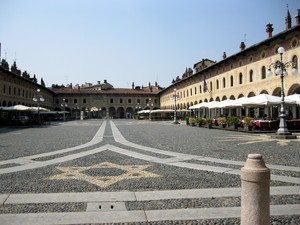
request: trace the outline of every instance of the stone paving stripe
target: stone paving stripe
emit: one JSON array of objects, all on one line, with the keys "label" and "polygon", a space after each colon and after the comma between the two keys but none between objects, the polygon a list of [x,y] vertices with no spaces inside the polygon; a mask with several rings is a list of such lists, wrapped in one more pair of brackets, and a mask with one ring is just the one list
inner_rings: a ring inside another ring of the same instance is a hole
[{"label": "stone paving stripe", "polygon": [[[212,189],[192,189],[170,190],[159,191],[123,192],[95,192],[61,193],[49,193],[27,194],[4,194],[0,195],[0,199],[6,199],[5,204],[18,204],[41,203],[77,202],[114,202],[118,201],[122,202],[131,201],[150,201],[155,200],[178,199],[208,198],[217,197],[240,197],[241,193],[241,188],[214,188]],[[270,188],[270,195],[295,195],[300,194],[300,190],[299,186],[278,186]]]},{"label": "stone paving stripe", "polygon": [[[35,155],[27,156],[14,159],[12,159],[0,161],[0,165],[10,164],[11,163],[22,164],[20,165],[26,164],[30,164],[36,162],[31,160],[37,158],[38,158],[60,154],[68,152],[73,151],[91,146],[96,144],[102,142],[105,129],[106,125],[106,119],[102,124],[99,129],[94,136],[92,140],[84,144],[68,148],[55,151],[46,153],[43,153]],[[2,173],[0,172],[0,174],[4,174]]]},{"label": "stone paving stripe", "polygon": [[54,193],[32,194],[11,194],[6,201],[5,204],[17,204],[38,203],[47,203],[70,202],[93,202],[126,201],[136,201],[135,192],[85,192],[83,193]]},{"label": "stone paving stripe", "polygon": [[40,225],[71,224],[79,224],[102,223],[120,223],[147,222],[146,217],[144,211],[117,211],[115,212],[92,212],[70,213],[41,213],[19,214],[5,214],[7,215],[1,214],[0,217],[1,225],[22,225],[26,224],[35,225]]},{"label": "stone paving stripe", "polygon": [[36,161],[32,161],[31,163],[22,165],[20,166],[12,167],[1,169],[0,170],[0,174],[4,174],[9,173],[16,172],[43,167],[50,165],[51,165],[68,161],[79,158],[84,157],[88,155],[99,153],[99,152],[107,150],[107,145],[101,147],[87,151],[82,152],[65,156],[58,158],[46,161],[40,161],[42,162]]},{"label": "stone paving stripe", "polygon": [[[285,176],[275,175],[271,174],[271,180],[275,180],[284,182],[291,183],[300,184],[300,178],[293,177],[289,177]],[[300,187],[299,188],[300,190]]]},{"label": "stone paving stripe", "polygon": [[228,218],[236,218],[240,217],[241,211],[240,207],[227,207],[225,208],[221,207],[219,208],[201,208],[185,209],[181,209],[159,210],[152,210],[146,211],[146,215],[149,222],[153,222],[164,221],[173,220],[177,221],[180,220],[190,220],[207,219]]},{"label": "stone paving stripe", "polygon": [[200,170],[207,171],[215,172],[220,173],[224,173],[233,170],[233,171],[236,169],[223,167],[210,166],[206,165],[196,164],[181,162],[176,162],[174,163],[165,163],[168,165],[180,167],[185,168]]},{"label": "stone paving stripe", "polygon": [[9,194],[1,194],[0,197],[0,205],[3,205],[8,198],[9,196]]},{"label": "stone paving stripe", "polygon": [[285,215],[283,216],[292,215],[300,215],[300,204],[292,204],[288,205],[270,205],[270,214],[273,216],[278,216]]},{"label": "stone paving stripe", "polygon": [[127,211],[126,207],[125,202],[121,202],[117,201],[119,202],[99,202],[87,203],[86,213],[87,212],[95,212],[112,211]]},{"label": "stone paving stripe", "polygon": [[[60,224],[74,224],[97,223],[122,223],[131,222],[129,223],[138,222],[154,222],[172,220],[170,221],[187,220],[214,219],[221,218],[240,218],[241,211],[241,207],[221,207],[217,208],[204,208],[182,209],[161,210],[135,211],[125,211],[103,212],[56,213],[40,213],[18,214],[1,214],[0,217],[1,225],[9,225],[13,224],[18,225],[29,224],[33,225]],[[270,216],[291,215],[300,215],[300,207],[299,203],[294,205],[270,205]]]},{"label": "stone paving stripe", "polygon": [[178,199],[190,199],[197,198],[228,197],[240,197],[241,195],[241,188],[220,188],[216,189],[191,189],[185,190],[163,191],[155,191],[141,192],[137,192],[135,193],[137,201],[150,201],[157,200]]},{"label": "stone paving stripe", "polygon": [[[156,210],[146,211],[146,215],[149,222],[161,221],[174,220],[195,220],[206,219],[229,218],[240,218],[241,211],[241,207],[221,207],[219,208],[208,208],[186,209],[182,209],[160,210]],[[300,205],[298,204],[296,205],[270,205],[270,215],[272,216],[277,215],[275,216],[286,215],[300,215]]]}]

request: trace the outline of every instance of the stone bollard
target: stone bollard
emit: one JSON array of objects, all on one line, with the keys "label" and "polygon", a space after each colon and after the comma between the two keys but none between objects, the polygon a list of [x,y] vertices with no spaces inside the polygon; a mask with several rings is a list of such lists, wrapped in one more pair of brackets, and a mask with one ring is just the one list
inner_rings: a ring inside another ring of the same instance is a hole
[{"label": "stone bollard", "polygon": [[263,159],[261,154],[249,154],[245,164],[243,168],[241,168],[241,188],[242,186],[241,195],[241,225],[270,225],[270,170],[266,167]]}]

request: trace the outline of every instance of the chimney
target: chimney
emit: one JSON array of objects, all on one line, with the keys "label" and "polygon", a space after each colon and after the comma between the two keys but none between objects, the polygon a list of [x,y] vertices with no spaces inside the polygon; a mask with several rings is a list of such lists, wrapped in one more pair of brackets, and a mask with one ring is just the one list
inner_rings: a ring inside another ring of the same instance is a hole
[{"label": "chimney", "polygon": [[106,78],[104,81],[105,85],[107,82]]},{"label": "chimney", "polygon": [[135,85],[134,86],[134,82],[132,82],[132,89],[134,89]]},{"label": "chimney", "polygon": [[289,10],[287,10],[287,14],[285,18],[286,30],[291,28],[291,16]]},{"label": "chimney", "polygon": [[268,38],[271,38],[272,37],[273,27],[272,28],[273,24],[270,24],[270,23],[266,25],[267,28],[266,29],[267,35],[268,33]]},{"label": "chimney", "polygon": [[296,19],[296,25],[299,25],[300,23],[300,9],[297,9],[297,12],[295,17]]},{"label": "chimney", "polygon": [[227,57],[226,52],[223,52],[223,59],[226,59]]},{"label": "chimney", "polygon": [[240,50],[243,51],[245,48],[246,47],[244,42],[241,42],[240,46]]}]

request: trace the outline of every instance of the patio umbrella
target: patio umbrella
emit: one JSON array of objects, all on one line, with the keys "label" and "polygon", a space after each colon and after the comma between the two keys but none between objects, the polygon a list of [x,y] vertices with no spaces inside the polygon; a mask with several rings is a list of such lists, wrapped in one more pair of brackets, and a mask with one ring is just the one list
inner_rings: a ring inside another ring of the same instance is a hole
[{"label": "patio umbrella", "polygon": [[285,97],[285,101],[295,101],[295,104],[300,105],[300,94],[292,94],[294,95],[290,95]]},{"label": "patio umbrella", "polygon": [[205,102],[197,104],[193,106],[189,107],[189,109],[197,109],[204,108],[208,108],[212,105],[216,103],[221,103],[217,101],[213,101],[211,102]]},{"label": "patio umbrella", "polygon": [[13,105],[15,106],[1,107],[2,110],[9,111],[32,111],[31,108],[32,107],[28,107],[23,105]]},{"label": "patio umbrella", "polygon": [[51,110],[41,107],[30,107],[31,111],[41,111],[46,112]]},{"label": "patio umbrella", "polygon": [[227,99],[225,100],[224,100],[220,102],[216,102],[209,106],[210,110],[212,108],[225,108],[236,107],[240,107],[243,105],[239,103],[236,103],[236,100]]},{"label": "patio umbrella", "polygon": [[[264,106],[280,105],[281,103],[281,97],[268,95],[269,94],[260,94],[260,95],[244,99],[240,102],[242,105],[243,106],[255,107]],[[286,103],[289,104],[295,104],[295,101],[293,101],[287,100]]]}]

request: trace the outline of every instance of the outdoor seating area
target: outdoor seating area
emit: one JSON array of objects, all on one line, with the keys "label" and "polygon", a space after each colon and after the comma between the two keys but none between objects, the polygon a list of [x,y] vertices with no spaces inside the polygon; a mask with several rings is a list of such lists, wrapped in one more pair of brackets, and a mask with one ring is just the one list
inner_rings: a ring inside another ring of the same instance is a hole
[{"label": "outdoor seating area", "polygon": [[30,126],[40,124],[38,125],[44,124],[48,121],[61,120],[63,120],[63,114],[69,112],[61,111],[51,111],[48,109],[41,107],[32,107],[21,105],[15,105],[13,106],[5,106],[0,107],[0,126]]},{"label": "outdoor seating area", "polygon": [[[224,128],[229,127],[237,129],[238,128],[259,130],[270,131],[279,129],[279,121],[281,102],[281,97],[268,95],[269,94],[261,94],[253,97],[243,97],[235,100],[229,99],[222,101],[205,102],[189,107],[192,111],[191,116],[197,118],[204,118],[201,120],[206,122],[207,117],[212,119],[212,125]],[[286,96],[284,99],[286,110],[286,117],[288,129],[295,130],[300,130],[300,94],[293,94],[295,95]]]}]

